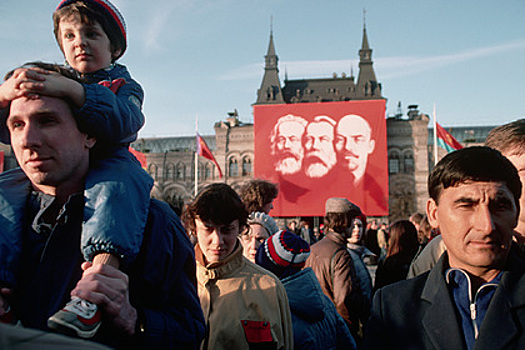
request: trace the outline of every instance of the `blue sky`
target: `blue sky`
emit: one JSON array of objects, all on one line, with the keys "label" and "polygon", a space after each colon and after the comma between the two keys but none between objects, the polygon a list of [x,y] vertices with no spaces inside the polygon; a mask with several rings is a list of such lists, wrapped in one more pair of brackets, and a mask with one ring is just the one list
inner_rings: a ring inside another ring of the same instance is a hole
[{"label": "blue sky", "polygon": [[[201,134],[213,134],[213,123],[226,118],[228,112],[238,109],[242,121],[253,122],[252,108],[262,77],[272,18],[275,47],[279,58],[281,83],[287,71],[289,79],[329,77],[334,73],[357,74],[358,52],[361,46],[363,23],[363,9],[366,8],[366,25],[377,77],[383,87],[383,94],[387,99],[387,114],[395,114],[399,100],[405,113],[408,105],[417,103],[421,112],[431,115],[435,103],[439,123],[445,126],[490,125],[501,124],[525,116],[525,0],[494,1],[490,0],[375,0],[324,0],[113,0],[126,19],[128,30],[128,49],[120,61],[144,87],[146,94],[144,109],[147,121],[140,137],[194,135],[196,114]],[[64,62],[53,35],[51,15],[59,0],[18,0],[0,2],[0,44],[2,48],[0,74],[26,61],[35,60]]]}]

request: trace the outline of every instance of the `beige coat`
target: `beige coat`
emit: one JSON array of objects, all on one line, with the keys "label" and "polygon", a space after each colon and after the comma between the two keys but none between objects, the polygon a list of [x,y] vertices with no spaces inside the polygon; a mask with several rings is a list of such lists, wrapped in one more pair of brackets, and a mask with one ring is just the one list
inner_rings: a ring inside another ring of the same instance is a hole
[{"label": "beige coat", "polygon": [[198,244],[196,249],[198,292],[207,327],[207,335],[200,349],[250,349],[241,320],[254,321],[269,322],[272,338],[276,343],[275,349],[293,349],[293,343],[292,322],[287,295],[283,285],[276,276],[259,266],[252,263],[243,257],[240,242],[238,244],[231,255],[223,261],[205,266],[203,255]]}]

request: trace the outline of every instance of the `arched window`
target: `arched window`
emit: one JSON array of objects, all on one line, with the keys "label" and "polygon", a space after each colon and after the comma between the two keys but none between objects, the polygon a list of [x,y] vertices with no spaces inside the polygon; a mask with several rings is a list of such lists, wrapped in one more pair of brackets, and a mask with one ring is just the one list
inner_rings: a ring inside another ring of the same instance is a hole
[{"label": "arched window", "polygon": [[179,163],[177,164],[176,173],[176,179],[180,181],[183,181],[185,178],[185,165],[181,163]]},{"label": "arched window", "polygon": [[157,168],[156,164],[150,164],[149,169],[148,167],[148,172],[152,178],[156,181],[157,179]]},{"label": "arched window", "polygon": [[242,169],[242,175],[244,176],[248,176],[252,174],[252,168],[251,159],[247,157],[245,157],[243,158]]},{"label": "arched window", "polygon": [[174,166],[172,163],[169,163],[166,168],[165,173],[165,180],[173,180],[175,179],[174,176],[175,175]]},{"label": "arched window", "polygon": [[411,152],[408,152],[404,154],[404,173],[413,173],[414,171],[414,161],[413,156]]},{"label": "arched window", "polygon": [[389,157],[389,173],[391,174],[395,174],[400,172],[400,164],[399,155],[396,153],[391,153]]},{"label": "arched window", "polygon": [[235,177],[239,176],[238,165],[238,161],[235,159],[231,158],[229,162],[229,176],[231,177]]}]

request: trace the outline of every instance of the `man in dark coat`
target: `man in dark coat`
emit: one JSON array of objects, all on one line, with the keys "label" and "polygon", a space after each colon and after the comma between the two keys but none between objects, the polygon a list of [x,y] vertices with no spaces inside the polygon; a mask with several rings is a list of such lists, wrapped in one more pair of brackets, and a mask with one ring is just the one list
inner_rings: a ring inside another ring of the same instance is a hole
[{"label": "man in dark coat", "polygon": [[347,240],[352,234],[354,219],[361,214],[360,208],[346,199],[342,198],[329,198],[325,204],[325,237],[311,247],[311,253],[306,262],[306,267],[312,268],[320,284],[324,294],[328,296],[335,305],[338,312],[345,320],[356,341],[359,341],[360,325],[365,323],[369,315],[370,301],[363,295],[358,282],[352,258],[346,247]]},{"label": "man in dark coat", "polygon": [[431,271],[410,280],[403,281],[380,289],[374,296],[372,313],[365,334],[363,349],[525,349],[525,263],[516,253],[516,247],[512,241],[513,230],[518,220],[521,183],[516,168],[498,151],[485,147],[471,147],[448,154],[440,161],[429,177],[428,185],[430,198],[427,203],[427,214],[432,227],[439,228],[447,249],[437,264]]}]

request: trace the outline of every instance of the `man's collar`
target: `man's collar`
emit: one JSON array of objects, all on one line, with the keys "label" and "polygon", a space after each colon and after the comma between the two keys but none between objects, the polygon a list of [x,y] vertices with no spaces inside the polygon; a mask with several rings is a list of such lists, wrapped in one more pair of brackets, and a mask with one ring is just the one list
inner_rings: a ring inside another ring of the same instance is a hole
[{"label": "man's collar", "polygon": [[33,230],[38,233],[52,230],[56,224],[66,220],[67,214],[67,209],[71,206],[79,203],[83,203],[84,198],[82,192],[70,195],[64,204],[63,204],[58,201],[55,196],[49,195],[42,192],[34,190],[33,192],[32,190],[29,205],[30,203],[31,212],[35,214],[32,224]]}]

